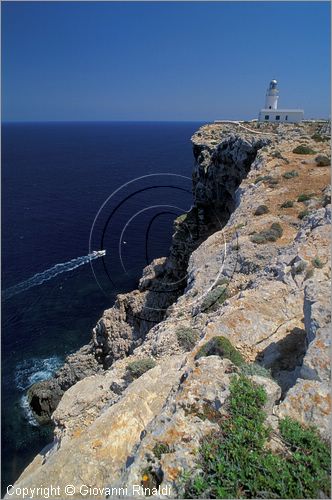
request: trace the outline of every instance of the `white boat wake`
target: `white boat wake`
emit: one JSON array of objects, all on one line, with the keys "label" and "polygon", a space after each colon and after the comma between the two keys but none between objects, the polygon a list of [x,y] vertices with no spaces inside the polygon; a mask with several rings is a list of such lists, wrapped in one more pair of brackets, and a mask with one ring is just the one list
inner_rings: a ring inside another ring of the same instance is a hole
[{"label": "white boat wake", "polygon": [[6,300],[35,286],[41,285],[46,281],[50,280],[62,273],[71,271],[83,265],[87,264],[91,261],[101,257],[105,256],[107,250],[101,250],[99,251],[95,251],[85,256],[79,257],[71,260],[65,263],[60,263],[48,269],[41,273],[38,273],[23,282],[8,288],[2,292],[2,299]]}]

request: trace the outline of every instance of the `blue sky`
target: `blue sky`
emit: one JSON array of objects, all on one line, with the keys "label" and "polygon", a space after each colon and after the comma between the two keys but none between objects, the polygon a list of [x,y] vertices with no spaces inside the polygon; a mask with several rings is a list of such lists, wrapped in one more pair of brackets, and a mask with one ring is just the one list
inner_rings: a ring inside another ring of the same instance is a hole
[{"label": "blue sky", "polygon": [[119,2],[2,2],[2,113],[4,121],[87,120],[200,120],[256,118],[259,108],[263,107],[265,91],[270,79],[277,78],[280,90],[279,107],[304,107],[306,118],[330,116],[330,3],[315,2]]}]

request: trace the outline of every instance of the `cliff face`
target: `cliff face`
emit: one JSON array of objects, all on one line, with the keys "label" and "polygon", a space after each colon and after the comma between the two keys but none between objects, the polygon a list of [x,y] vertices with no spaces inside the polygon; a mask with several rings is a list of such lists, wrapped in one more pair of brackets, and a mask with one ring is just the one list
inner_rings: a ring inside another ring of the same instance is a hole
[{"label": "cliff face", "polygon": [[[108,368],[117,360],[129,355],[144,341],[149,330],[164,319],[168,308],[182,295],[187,284],[187,268],[190,255],[207,237],[225,226],[235,206],[235,192],[242,180],[246,177],[259,149],[270,142],[269,137],[258,137],[248,134],[235,135],[231,128],[226,128],[216,148],[213,142],[202,140],[202,133],[198,132],[193,141],[196,164],[193,174],[194,207],[185,217],[180,217],[174,221],[174,232],[169,257],[156,259],[144,269],[138,290],[118,296],[114,306],[106,311],[93,330],[91,343],[68,357],[65,364],[52,379],[34,384],[28,394],[30,404],[38,420],[42,423],[47,422],[56,408],[64,392],[79,380]],[[211,164],[216,168],[209,168]]]},{"label": "cliff face", "polygon": [[[268,397],[265,410],[275,433],[268,446],[278,449],[278,419],[288,415],[302,423],[316,425],[324,437],[329,437],[330,398],[329,323],[330,239],[329,146],[327,125],[315,122],[293,125],[247,124],[209,125],[202,127],[192,138],[196,166],[193,173],[193,187],[195,206],[188,215],[177,220],[170,257],[156,260],[144,270],[138,290],[119,296],[114,307],[106,311],[94,329],[91,343],[69,359],[53,380],[36,385],[30,391],[31,406],[44,417],[51,413],[56,427],[54,444],[39,454],[19,478],[15,486],[30,487],[46,484],[75,485],[75,498],[83,498],[81,484],[102,488],[141,484],[147,469],[156,486],[167,487],[165,497],[173,498],[181,494],[181,475],[195,466],[200,440],[216,428],[215,419],[206,410],[207,404],[213,413],[223,414],[232,376],[240,370],[235,363],[211,350],[210,355],[195,359],[197,353],[208,341],[221,335],[231,341],[248,364],[256,363],[270,370],[273,377],[249,375],[256,383],[264,386]],[[153,359],[156,365],[136,379],[128,365],[136,360],[146,364],[146,358]],[[175,277],[182,285],[174,292],[159,294],[160,286],[165,291]],[[299,154],[292,151],[301,144],[310,147],[309,154]],[[161,310],[149,313],[151,305]],[[56,497],[67,498],[63,490]],[[101,492],[95,498],[105,498],[105,493]]]}]

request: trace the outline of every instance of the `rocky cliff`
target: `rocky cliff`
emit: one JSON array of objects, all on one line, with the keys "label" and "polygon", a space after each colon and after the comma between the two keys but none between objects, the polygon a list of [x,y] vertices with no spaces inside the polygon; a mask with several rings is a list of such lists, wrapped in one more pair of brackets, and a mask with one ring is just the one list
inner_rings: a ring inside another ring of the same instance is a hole
[{"label": "rocky cliff", "polygon": [[194,207],[187,215],[176,220],[170,257],[154,260],[144,271],[138,290],[118,296],[115,306],[105,312],[93,330],[91,343],[70,357],[52,380],[37,384],[29,390],[30,405],[42,421],[51,417],[55,424],[54,442],[40,453],[18,479],[15,488],[32,487],[50,484],[75,486],[75,496],[67,496],[63,489],[54,493],[53,498],[83,498],[88,496],[80,487],[98,488],[88,497],[126,496],[124,489],[130,485],[160,487],[157,496],[173,498],[183,495],[183,477],[197,466],[199,449],[202,439],[216,430],[218,419],[227,413],[232,378],[244,370],[251,381],[265,389],[267,399],[264,409],[273,432],[267,446],[277,451],[282,446],[277,423],[287,415],[305,425],[316,425],[323,439],[330,438],[329,419],[331,413],[329,311],[330,254],[329,127],[324,123],[310,122],[293,125],[277,125],[253,123],[217,124],[203,126],[192,138],[195,165],[193,173]]}]

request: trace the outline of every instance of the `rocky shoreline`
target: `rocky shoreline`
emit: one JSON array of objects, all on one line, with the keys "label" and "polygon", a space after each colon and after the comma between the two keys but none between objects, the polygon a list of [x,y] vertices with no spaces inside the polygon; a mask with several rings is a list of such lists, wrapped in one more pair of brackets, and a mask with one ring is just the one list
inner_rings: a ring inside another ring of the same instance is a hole
[{"label": "rocky shoreline", "polygon": [[[251,374],[251,379],[265,388],[268,398],[265,410],[275,434],[271,447],[278,448],[278,420],[288,415],[303,424],[317,426],[323,438],[330,438],[329,419],[331,414],[329,337],[330,309],[328,289],[330,281],[330,189],[329,124],[320,122],[280,125],[253,122],[245,124],[216,124],[203,126],[192,138],[195,165],[193,173],[194,208],[174,222],[174,234],[169,257],[154,260],[144,271],[137,290],[118,296],[114,306],[106,311],[93,330],[91,342],[69,357],[53,379],[31,386],[28,396],[32,408],[40,422],[52,420],[55,425],[54,442],[39,454],[20,476],[14,487],[28,487],[43,484],[75,485],[77,495],[71,498],[84,498],[79,489],[81,484],[98,487],[140,484],[145,471],[158,478],[157,485],[172,493],[157,496],[172,498],[181,496],[181,476],[195,467],[199,442],[216,427],[212,418],[199,418],[209,405],[222,414],[233,374],[239,372],[235,363],[213,351],[198,359],[197,352],[210,340],[221,336],[229,340],[247,363],[269,370],[270,376]],[[62,493],[51,498],[68,498]],[[102,493],[93,498],[105,498]]]}]

